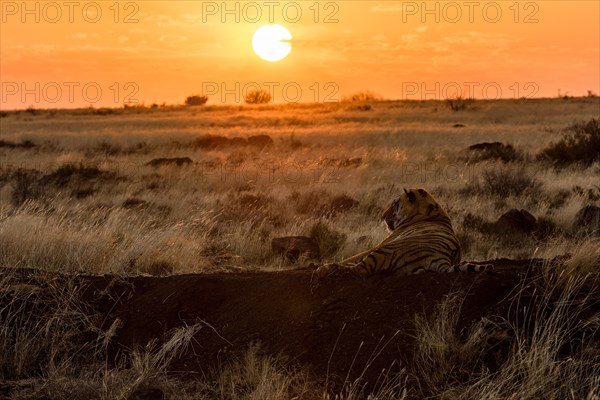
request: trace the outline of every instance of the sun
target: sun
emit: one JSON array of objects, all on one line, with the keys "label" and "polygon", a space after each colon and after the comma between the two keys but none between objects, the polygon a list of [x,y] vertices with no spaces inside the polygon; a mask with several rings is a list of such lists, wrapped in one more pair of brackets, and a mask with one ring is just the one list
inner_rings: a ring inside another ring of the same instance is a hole
[{"label": "sun", "polygon": [[291,53],[291,41],[292,37],[289,31],[283,26],[276,24],[271,25],[264,25],[257,29],[253,37],[252,44],[253,50],[259,57],[267,61],[273,62],[281,60]]}]

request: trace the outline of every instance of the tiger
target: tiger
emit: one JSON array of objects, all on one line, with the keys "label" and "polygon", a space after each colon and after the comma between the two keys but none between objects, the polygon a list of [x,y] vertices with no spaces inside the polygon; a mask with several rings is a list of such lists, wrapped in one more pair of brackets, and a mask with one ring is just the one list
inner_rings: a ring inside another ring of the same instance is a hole
[{"label": "tiger", "polygon": [[425,189],[403,189],[403,193],[383,212],[382,217],[387,229],[391,232],[381,243],[370,249],[343,260],[336,264],[327,264],[318,268],[316,272],[319,277],[328,275],[339,269],[361,277],[368,277],[376,274],[405,275],[418,274],[426,272],[470,272],[491,271],[492,266],[467,263],[461,263],[461,250],[459,242],[447,213]]}]

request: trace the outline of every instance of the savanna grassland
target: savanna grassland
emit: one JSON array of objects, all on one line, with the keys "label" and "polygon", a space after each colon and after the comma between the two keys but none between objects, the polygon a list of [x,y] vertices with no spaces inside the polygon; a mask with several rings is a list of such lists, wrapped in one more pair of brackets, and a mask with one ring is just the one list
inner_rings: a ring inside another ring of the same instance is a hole
[{"label": "savanna grassland", "polygon": [[[2,119],[2,166],[0,178],[2,265],[76,271],[151,274],[287,268],[278,257],[271,256],[270,241],[275,236],[316,234],[322,242],[322,261],[329,262],[365,249],[387,235],[378,215],[404,187],[423,187],[432,193],[448,211],[462,241],[464,259],[526,258],[542,252],[545,257],[563,254],[576,242],[575,214],[584,206],[600,201],[600,164],[588,155],[586,162],[559,162],[542,154],[552,142],[558,142],[573,124],[581,124],[599,116],[599,98],[477,101],[460,111],[452,111],[445,102],[412,102],[340,103],[231,107],[223,106],[68,110],[58,111],[31,110],[5,113]],[[525,209],[539,220],[539,228],[529,236],[499,235],[488,226],[511,208]],[[497,141],[513,146],[495,153],[466,150],[472,144]],[[274,143],[246,143],[242,140],[253,135],[268,135]],[[151,160],[176,157],[186,159],[170,163]],[[585,150],[592,154],[599,150],[588,145]]]},{"label": "savanna grassland", "polygon": [[[600,125],[599,97],[481,101],[370,101],[285,105],[127,107],[120,109],[2,111],[0,126],[0,397],[15,399],[345,399],[598,399],[600,382],[600,294],[597,288],[600,264]],[[495,275],[459,274],[450,278],[435,274],[353,281],[341,277],[315,285],[305,265],[333,262],[369,248],[387,235],[379,215],[404,188],[426,188],[448,212],[467,261],[491,261],[501,267]],[[319,258],[304,254],[295,262],[272,251],[272,238],[298,235],[310,237],[319,245]],[[381,360],[394,362],[394,368],[372,372]],[[207,363],[209,353],[220,360],[217,366]],[[512,220],[499,218],[514,208]]]}]

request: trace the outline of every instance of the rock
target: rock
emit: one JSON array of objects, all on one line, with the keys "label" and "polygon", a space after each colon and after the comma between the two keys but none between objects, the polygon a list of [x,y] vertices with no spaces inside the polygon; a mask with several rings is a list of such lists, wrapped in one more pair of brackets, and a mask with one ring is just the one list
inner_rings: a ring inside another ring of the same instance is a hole
[{"label": "rock", "polygon": [[154,167],[169,166],[173,165],[179,167],[192,164],[194,162],[188,157],[177,157],[173,158],[158,158],[154,159],[147,163],[147,165]]},{"label": "rock", "polygon": [[465,127],[465,125],[460,123],[457,123],[452,126],[455,128],[460,128]]},{"label": "rock", "polygon": [[537,228],[537,220],[532,214],[525,210],[511,209],[500,217],[493,225],[494,230],[499,233],[523,233],[530,234]]},{"label": "rock", "polygon": [[266,135],[256,135],[254,136],[249,136],[247,139],[248,145],[259,148],[262,148],[273,145],[274,143],[273,139],[270,136]]},{"label": "rock", "polygon": [[594,231],[598,235],[600,235],[600,207],[593,205],[589,204],[581,209],[576,213],[575,220],[573,226],[573,231],[578,232],[582,231],[586,234]]},{"label": "rock", "polygon": [[503,143],[499,142],[483,142],[476,144],[472,145],[467,148],[471,151],[498,152],[504,150],[506,148],[512,148],[512,146],[510,145],[504,145]]},{"label": "rock", "polygon": [[473,159],[476,161],[492,159],[499,159],[505,162],[508,162],[518,160],[522,158],[522,154],[515,149],[512,145],[499,142],[485,142],[468,146],[468,152],[475,153]]},{"label": "rock", "polygon": [[310,258],[318,259],[320,256],[320,250],[317,242],[313,238],[302,236],[291,236],[285,237],[273,238],[271,244],[273,253],[278,254],[282,254],[291,261],[295,262],[301,255],[305,254]]}]

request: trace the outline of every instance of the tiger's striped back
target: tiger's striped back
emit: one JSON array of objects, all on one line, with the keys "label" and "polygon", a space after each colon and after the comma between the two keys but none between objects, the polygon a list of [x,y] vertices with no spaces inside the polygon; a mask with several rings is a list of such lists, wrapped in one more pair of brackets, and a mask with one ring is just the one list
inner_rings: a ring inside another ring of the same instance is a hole
[{"label": "tiger's striped back", "polygon": [[426,272],[478,271],[485,270],[484,266],[475,266],[475,264],[460,264],[461,256],[460,245],[447,214],[429,193],[422,189],[404,190],[403,194],[384,212],[382,216],[391,234],[375,247],[366,251],[344,260],[340,264],[351,269],[356,275],[367,276],[379,273],[402,275],[416,274]]}]

